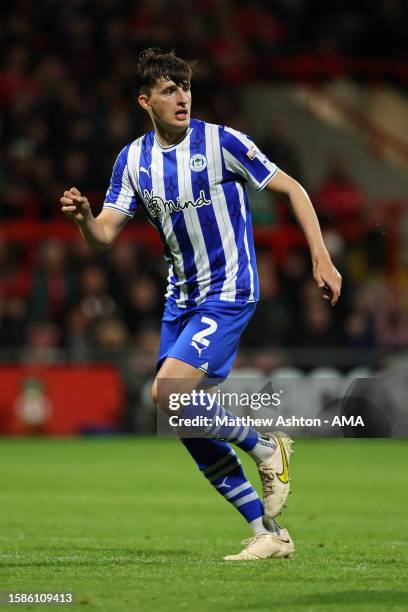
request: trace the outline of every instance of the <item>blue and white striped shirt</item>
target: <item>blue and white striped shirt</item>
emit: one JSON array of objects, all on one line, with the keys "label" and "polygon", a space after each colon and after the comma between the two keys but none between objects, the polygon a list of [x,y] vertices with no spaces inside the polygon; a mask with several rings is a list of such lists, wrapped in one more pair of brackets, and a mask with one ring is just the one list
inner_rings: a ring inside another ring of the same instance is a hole
[{"label": "blue and white striped shirt", "polygon": [[169,282],[166,297],[175,300],[178,306],[188,308],[209,299],[236,302],[254,302],[260,298],[250,211],[246,183],[249,183],[259,190],[265,187],[277,170],[276,165],[270,162],[247,136],[233,129],[193,119],[183,140],[172,146],[162,147],[152,130],[125,147],[118,155],[104,205],[132,217],[138,203],[143,205],[150,221],[157,229],[163,241],[165,257],[169,264]]}]

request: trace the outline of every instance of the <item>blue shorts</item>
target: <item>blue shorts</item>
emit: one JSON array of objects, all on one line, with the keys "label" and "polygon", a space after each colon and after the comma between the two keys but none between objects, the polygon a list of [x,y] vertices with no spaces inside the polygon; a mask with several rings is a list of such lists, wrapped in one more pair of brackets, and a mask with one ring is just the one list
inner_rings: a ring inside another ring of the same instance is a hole
[{"label": "blue shorts", "polygon": [[255,311],[256,303],[236,303],[217,301],[206,301],[190,309],[180,309],[172,299],[166,302],[162,323],[161,338],[157,366],[158,370],[167,357],[172,357],[180,360],[207,373],[208,378],[224,379],[228,376],[237,353],[240,337]]}]

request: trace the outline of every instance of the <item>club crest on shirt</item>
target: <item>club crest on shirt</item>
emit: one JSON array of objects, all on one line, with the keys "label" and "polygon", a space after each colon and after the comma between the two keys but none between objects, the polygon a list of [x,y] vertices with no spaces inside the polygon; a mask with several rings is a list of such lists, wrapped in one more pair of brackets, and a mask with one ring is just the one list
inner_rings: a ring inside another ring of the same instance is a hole
[{"label": "club crest on shirt", "polygon": [[186,209],[191,206],[197,208],[206,205],[210,205],[212,202],[206,198],[204,190],[200,190],[199,197],[194,200],[183,200],[178,196],[175,201],[170,199],[166,200],[145,189],[143,195],[147,208],[151,217],[156,217],[161,221],[165,213],[170,213],[177,212]]},{"label": "club crest on shirt", "polygon": [[195,172],[200,172],[204,170],[207,166],[207,160],[205,156],[199,153],[197,153],[190,158],[190,169]]}]

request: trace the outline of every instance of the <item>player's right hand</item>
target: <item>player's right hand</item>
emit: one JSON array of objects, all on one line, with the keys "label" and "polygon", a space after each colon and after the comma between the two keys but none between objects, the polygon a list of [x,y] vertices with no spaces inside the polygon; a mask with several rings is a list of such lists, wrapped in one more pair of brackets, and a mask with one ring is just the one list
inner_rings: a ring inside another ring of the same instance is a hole
[{"label": "player's right hand", "polygon": [[87,198],[81,194],[77,188],[71,187],[69,191],[65,191],[63,196],[60,198],[61,210],[66,217],[79,225],[85,223],[91,215],[91,211],[90,204]]}]

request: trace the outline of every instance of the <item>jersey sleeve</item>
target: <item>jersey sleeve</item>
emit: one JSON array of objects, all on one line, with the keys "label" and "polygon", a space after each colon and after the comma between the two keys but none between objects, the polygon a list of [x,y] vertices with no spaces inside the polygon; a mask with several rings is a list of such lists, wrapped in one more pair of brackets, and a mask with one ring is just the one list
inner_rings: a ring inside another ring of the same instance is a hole
[{"label": "jersey sleeve", "polygon": [[257,190],[263,189],[278,170],[278,167],[268,159],[248,136],[238,131],[228,127],[222,127],[220,130],[220,140],[225,166],[228,171],[244,179]]},{"label": "jersey sleeve", "polygon": [[131,182],[128,167],[128,156],[130,144],[120,152],[115,162],[109,187],[107,191],[103,207],[106,208],[111,208],[120,212],[128,216],[133,217],[138,201],[138,196]]}]

